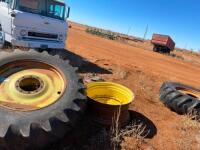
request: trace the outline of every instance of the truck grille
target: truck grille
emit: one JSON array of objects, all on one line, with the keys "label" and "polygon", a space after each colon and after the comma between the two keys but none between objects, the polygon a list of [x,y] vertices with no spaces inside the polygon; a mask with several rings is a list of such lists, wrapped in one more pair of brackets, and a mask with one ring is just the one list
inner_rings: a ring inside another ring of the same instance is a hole
[{"label": "truck grille", "polygon": [[39,32],[28,32],[28,36],[35,37],[44,38],[53,39],[57,39],[58,37],[58,35],[54,34],[38,33]]}]

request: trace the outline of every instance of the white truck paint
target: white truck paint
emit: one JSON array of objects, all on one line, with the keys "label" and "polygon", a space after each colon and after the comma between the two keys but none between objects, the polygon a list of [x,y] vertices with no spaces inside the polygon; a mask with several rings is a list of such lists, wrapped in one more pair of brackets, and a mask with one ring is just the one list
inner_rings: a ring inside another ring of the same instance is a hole
[{"label": "white truck paint", "polygon": [[67,7],[64,1],[54,0],[0,0],[0,46],[4,43],[4,41],[11,43],[14,46],[26,47],[31,48],[40,48],[44,49],[48,48],[57,49],[62,49],[65,47],[65,43],[67,36],[68,24],[66,19],[69,15],[69,7]]}]

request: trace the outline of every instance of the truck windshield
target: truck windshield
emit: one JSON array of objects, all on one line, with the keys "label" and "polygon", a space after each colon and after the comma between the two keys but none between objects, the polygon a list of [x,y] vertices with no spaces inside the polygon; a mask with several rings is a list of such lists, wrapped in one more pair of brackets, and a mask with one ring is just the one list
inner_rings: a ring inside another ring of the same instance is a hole
[{"label": "truck windshield", "polygon": [[65,4],[60,2],[57,0],[18,0],[17,3],[17,9],[21,11],[37,14],[41,15],[46,16],[57,19],[64,20],[65,16]]}]

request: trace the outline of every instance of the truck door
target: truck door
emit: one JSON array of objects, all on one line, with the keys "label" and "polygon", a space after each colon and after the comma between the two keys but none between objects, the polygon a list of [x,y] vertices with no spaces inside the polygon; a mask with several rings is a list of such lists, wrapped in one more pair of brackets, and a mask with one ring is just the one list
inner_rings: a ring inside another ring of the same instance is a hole
[{"label": "truck door", "polygon": [[1,19],[2,29],[5,35],[5,40],[9,42],[11,42],[12,36],[12,23],[11,10],[12,0],[4,0],[6,1],[0,3],[2,3],[1,13],[0,11]]}]

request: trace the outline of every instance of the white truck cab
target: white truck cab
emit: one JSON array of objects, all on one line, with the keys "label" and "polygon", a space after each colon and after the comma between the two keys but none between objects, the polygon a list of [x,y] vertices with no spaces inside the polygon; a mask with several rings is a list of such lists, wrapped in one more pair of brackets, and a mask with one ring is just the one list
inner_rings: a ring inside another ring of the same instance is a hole
[{"label": "white truck cab", "polygon": [[67,36],[68,24],[66,19],[69,15],[70,8],[66,6],[64,0],[0,0],[0,40],[2,46],[6,42],[10,43],[14,46],[33,48],[50,49],[62,49],[65,47],[65,43]]}]

